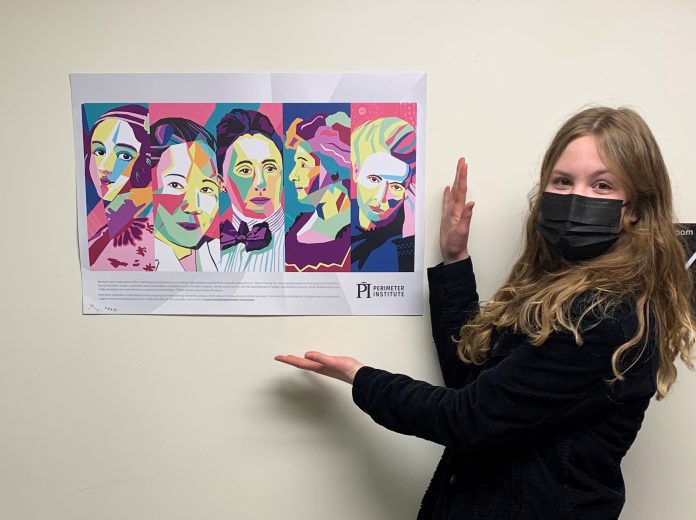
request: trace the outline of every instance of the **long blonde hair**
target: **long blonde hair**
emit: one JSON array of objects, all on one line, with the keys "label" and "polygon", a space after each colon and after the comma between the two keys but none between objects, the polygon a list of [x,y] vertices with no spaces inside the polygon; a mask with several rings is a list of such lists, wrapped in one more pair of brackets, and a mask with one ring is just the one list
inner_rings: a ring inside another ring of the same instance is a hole
[{"label": "long blonde hair", "polygon": [[[526,224],[523,253],[513,266],[505,283],[482,308],[479,314],[461,328],[458,349],[461,360],[480,365],[488,355],[490,335],[494,329],[507,328],[525,334],[533,345],[541,345],[553,331],[568,331],[574,334],[578,344],[582,344],[581,321],[589,313],[607,313],[612,306],[628,298],[635,302],[639,328],[633,337],[617,348],[612,357],[612,369],[616,380],[622,380],[627,368],[622,368],[621,359],[632,347],[641,348],[646,344],[641,339],[653,334],[659,347],[659,368],[657,374],[657,399],[664,398],[676,378],[675,360],[678,355],[686,365],[693,369],[691,354],[696,330],[691,302],[693,281],[685,266],[685,252],[676,233],[670,182],[660,150],[650,129],[638,113],[626,108],[595,107],[581,111],[569,119],[555,135],[543,159],[539,183],[530,199],[530,212]],[[594,259],[569,263],[552,252],[536,229],[540,208],[540,197],[560,156],[571,141],[587,134],[595,137],[600,156],[608,169],[617,176],[628,194],[628,202],[622,220],[620,237],[610,250]],[[572,313],[572,308],[578,296],[592,294],[591,301],[580,318]]]}]

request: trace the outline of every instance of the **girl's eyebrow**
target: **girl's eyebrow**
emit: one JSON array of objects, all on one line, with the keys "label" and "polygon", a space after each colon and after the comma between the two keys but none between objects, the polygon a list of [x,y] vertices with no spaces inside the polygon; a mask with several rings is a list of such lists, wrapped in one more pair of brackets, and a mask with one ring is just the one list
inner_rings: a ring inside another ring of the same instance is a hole
[{"label": "girl's eyebrow", "polygon": [[[606,169],[599,169],[589,174],[589,176],[594,177],[604,174],[607,174],[614,175],[612,172]],[[554,169],[553,171],[552,169],[551,175],[563,175],[572,177],[576,174],[571,173],[561,170]]]}]

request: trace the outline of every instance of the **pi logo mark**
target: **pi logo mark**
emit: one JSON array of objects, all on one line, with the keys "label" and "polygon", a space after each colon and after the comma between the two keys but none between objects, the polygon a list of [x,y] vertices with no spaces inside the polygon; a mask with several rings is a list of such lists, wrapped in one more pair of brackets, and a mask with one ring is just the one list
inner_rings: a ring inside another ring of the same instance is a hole
[{"label": "pi logo mark", "polygon": [[366,298],[368,299],[371,298],[371,284],[369,283],[362,282],[355,285],[357,285],[357,299]]}]

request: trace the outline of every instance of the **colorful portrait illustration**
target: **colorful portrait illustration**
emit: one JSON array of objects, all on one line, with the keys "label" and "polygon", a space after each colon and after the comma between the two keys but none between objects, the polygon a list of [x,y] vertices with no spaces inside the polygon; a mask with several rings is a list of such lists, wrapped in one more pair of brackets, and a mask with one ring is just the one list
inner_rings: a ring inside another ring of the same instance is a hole
[{"label": "colorful portrait illustration", "polygon": [[234,108],[223,116],[217,126],[217,162],[231,206],[230,218],[223,219],[220,229],[222,270],[238,272],[284,272],[285,252],[283,197],[282,118],[282,105],[271,105],[264,107],[275,112],[276,126],[268,115],[257,109],[245,108]]},{"label": "colorful portrait illustration", "polygon": [[169,271],[213,272],[219,270],[220,255],[219,224],[219,199],[221,184],[216,164],[215,139],[205,127],[191,120],[180,117],[165,117],[153,123],[151,130],[154,218],[155,258],[156,271]]},{"label": "colorful portrait illustration", "polygon": [[414,231],[416,134],[414,126],[400,117],[380,117],[360,123],[353,131],[351,137],[352,178],[351,259],[352,271],[371,272],[414,271]]},{"label": "colorful portrait illustration", "polygon": [[89,129],[85,134],[85,158],[89,269],[99,271],[125,270],[130,271],[142,270],[149,271],[154,270],[153,226],[152,221],[152,198],[148,117],[148,107],[137,104],[123,105],[83,104],[83,129]]},{"label": "colorful portrait illustration", "polygon": [[88,103],[82,105],[89,266],[94,271],[231,272],[397,272],[414,270],[416,158],[416,103],[162,103]]},{"label": "colorful portrait illustration", "polygon": [[333,272],[350,271],[350,224],[351,220],[350,187],[350,129],[349,104],[341,106],[325,104],[293,104],[284,108],[284,121],[288,124],[285,136],[287,175],[285,187],[286,238],[285,270],[289,272]]}]

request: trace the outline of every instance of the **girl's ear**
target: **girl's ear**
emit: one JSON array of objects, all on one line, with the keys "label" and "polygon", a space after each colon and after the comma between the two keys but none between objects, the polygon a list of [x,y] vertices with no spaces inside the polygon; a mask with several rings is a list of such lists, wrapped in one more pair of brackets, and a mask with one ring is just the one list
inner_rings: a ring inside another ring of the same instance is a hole
[{"label": "girl's ear", "polygon": [[631,211],[628,214],[628,220],[631,225],[633,225],[637,223],[640,219],[640,212],[636,209]]},{"label": "girl's ear", "polygon": [[629,214],[627,215],[624,214],[622,220],[627,217],[628,219],[629,224],[632,225],[636,224],[640,219],[640,214],[638,210],[637,209],[629,211],[625,208],[629,205],[629,202],[625,202],[623,206],[624,206],[623,210],[627,212]]}]

